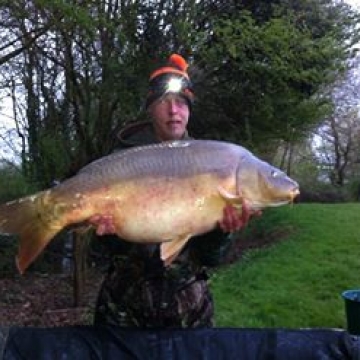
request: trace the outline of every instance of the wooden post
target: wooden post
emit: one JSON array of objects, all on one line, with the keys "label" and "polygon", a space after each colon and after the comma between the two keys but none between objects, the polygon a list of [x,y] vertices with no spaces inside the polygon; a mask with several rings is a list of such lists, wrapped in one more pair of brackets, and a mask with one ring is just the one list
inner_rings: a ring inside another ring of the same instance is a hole
[{"label": "wooden post", "polygon": [[77,307],[81,305],[86,280],[87,266],[87,250],[89,242],[89,233],[75,232],[74,230],[73,235],[73,260],[74,264],[73,271],[74,287],[73,285],[74,295],[74,306]]}]

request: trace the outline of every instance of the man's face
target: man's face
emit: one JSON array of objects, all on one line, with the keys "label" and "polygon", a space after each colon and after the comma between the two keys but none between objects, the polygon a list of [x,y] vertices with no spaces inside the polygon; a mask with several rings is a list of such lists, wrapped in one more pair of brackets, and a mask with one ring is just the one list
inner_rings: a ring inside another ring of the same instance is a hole
[{"label": "man's face", "polygon": [[161,141],[172,140],[177,140],[183,138],[188,123],[189,115],[189,108],[185,99],[179,95],[170,93],[164,96],[163,96],[150,105],[149,109],[149,113],[153,120],[154,127],[157,138]]}]

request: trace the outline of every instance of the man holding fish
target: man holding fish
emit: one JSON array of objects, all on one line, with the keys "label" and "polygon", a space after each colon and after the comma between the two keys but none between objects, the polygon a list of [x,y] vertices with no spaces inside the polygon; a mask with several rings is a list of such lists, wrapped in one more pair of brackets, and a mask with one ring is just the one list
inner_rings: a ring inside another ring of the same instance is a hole
[{"label": "man holding fish", "polygon": [[101,241],[111,247],[115,238],[117,246],[112,248],[112,261],[100,291],[95,311],[95,325],[110,324],[119,326],[148,328],[204,327],[213,325],[213,302],[208,286],[206,269],[217,265],[230,245],[229,233],[242,229],[253,213],[270,206],[279,206],[291,202],[299,193],[298,184],[278,169],[263,161],[241,146],[225,142],[208,140],[194,140],[189,138],[186,129],[194,96],[187,70],[187,62],[180,56],[175,54],[169,57],[168,63],[151,74],[146,106],[151,122],[132,125],[119,133],[119,146],[122,150],[103,157],[85,166],[76,175],[49,189],[0,205],[0,234],[18,234],[20,242],[16,263],[21,274],[32,263],[57,233],[68,227],[90,223],[95,227]]},{"label": "man holding fish", "polygon": [[[123,326],[150,327],[196,327],[213,325],[213,301],[208,287],[206,267],[217,266],[231,243],[229,234],[243,227],[249,219],[250,212],[244,203],[242,215],[231,205],[224,206],[223,218],[218,225],[218,229],[208,233],[191,239],[174,262],[166,267],[160,258],[159,245],[148,245],[120,242],[114,242],[113,246],[118,246],[118,252],[102,285],[95,310],[95,324],[110,324]],[[118,135],[120,148],[124,148],[172,140],[184,140],[189,139],[187,127],[194,96],[187,70],[188,65],[181,56],[174,54],[169,57],[167,65],[154,71],[150,76],[148,93],[145,106],[152,121],[133,124],[121,131]],[[98,234],[111,232],[106,221],[100,221],[97,227]]]}]

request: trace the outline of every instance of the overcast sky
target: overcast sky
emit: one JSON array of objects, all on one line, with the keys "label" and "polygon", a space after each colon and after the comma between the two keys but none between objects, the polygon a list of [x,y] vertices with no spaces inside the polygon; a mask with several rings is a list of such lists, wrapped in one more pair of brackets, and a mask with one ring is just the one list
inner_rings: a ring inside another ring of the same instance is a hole
[{"label": "overcast sky", "polygon": [[346,0],[348,1],[344,1],[355,7],[360,8],[360,0]]}]

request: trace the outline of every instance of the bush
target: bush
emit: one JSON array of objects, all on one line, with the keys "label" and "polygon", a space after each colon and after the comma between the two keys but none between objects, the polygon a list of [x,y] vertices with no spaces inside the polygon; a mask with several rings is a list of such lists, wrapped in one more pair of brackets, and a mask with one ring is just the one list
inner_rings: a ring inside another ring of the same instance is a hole
[{"label": "bush", "polygon": [[337,189],[325,189],[321,190],[311,189],[307,189],[302,191],[298,201],[310,203],[310,202],[325,203],[339,203],[348,201],[348,198],[344,192],[336,190]]},{"label": "bush", "polygon": [[355,180],[351,182],[350,182],[348,186],[350,196],[352,201],[360,201],[360,180]]},{"label": "bush", "polygon": [[29,183],[18,167],[14,165],[3,165],[0,169],[0,203],[5,202],[13,199],[18,198],[37,191],[36,187],[33,184]]},{"label": "bush", "polygon": [[311,184],[312,185],[300,183],[300,197],[296,200],[300,202],[304,202],[331,203],[338,203],[352,201],[352,196],[349,190],[349,187],[345,186],[344,187],[334,186],[332,184],[324,183],[318,181]]},{"label": "bush", "polygon": [[16,271],[15,258],[17,251],[17,246],[18,242],[16,240],[14,236],[10,236],[0,235],[0,273],[1,275],[11,273],[15,273]]}]

